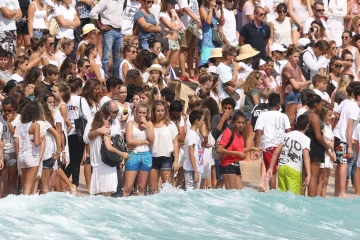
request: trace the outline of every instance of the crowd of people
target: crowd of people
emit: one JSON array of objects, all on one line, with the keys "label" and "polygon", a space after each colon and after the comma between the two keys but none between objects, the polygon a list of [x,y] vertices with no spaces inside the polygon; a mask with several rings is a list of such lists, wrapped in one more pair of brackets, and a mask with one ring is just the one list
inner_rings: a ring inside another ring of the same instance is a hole
[{"label": "crowd of people", "polygon": [[[80,167],[83,166],[86,185],[92,195],[116,196],[147,195],[158,193],[165,182],[185,190],[218,188],[239,189],[243,187],[240,161],[261,161],[259,191],[276,188],[312,197],[319,196],[326,197],[330,172],[335,168],[335,196],[345,198],[350,181],[356,194],[360,194],[359,116],[360,96],[360,2],[353,0],[322,1],[306,0],[275,1],[271,0],[202,0],[103,0],[99,1],[43,0],[0,0],[0,78],[2,115],[0,121],[1,142],[0,146],[1,198],[11,194],[45,194],[51,191],[68,191],[75,195],[79,185]],[[182,83],[195,82],[198,86],[188,99],[181,99]]]}]

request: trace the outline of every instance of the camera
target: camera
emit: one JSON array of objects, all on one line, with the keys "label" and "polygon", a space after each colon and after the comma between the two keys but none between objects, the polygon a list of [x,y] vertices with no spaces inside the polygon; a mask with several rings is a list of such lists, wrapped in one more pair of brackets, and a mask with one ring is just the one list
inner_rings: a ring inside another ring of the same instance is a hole
[{"label": "camera", "polygon": [[223,3],[222,1],[216,1],[216,4],[221,6]]}]

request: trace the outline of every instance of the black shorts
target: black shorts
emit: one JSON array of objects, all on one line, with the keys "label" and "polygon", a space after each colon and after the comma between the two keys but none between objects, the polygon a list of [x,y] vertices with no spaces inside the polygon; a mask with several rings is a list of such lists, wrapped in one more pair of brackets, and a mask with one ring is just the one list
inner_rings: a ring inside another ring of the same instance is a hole
[{"label": "black shorts", "polygon": [[153,157],[152,160],[152,169],[157,169],[163,171],[172,171],[172,168],[174,160],[173,157]]},{"label": "black shorts", "polygon": [[29,35],[28,28],[27,20],[23,21],[25,20],[20,20],[22,21],[18,21],[16,22],[17,34],[28,35]]},{"label": "black shorts", "polygon": [[236,163],[234,163],[227,166],[223,166],[221,164],[219,168],[219,172],[222,176],[222,174],[235,174],[239,176],[241,176],[241,174],[240,165]]}]

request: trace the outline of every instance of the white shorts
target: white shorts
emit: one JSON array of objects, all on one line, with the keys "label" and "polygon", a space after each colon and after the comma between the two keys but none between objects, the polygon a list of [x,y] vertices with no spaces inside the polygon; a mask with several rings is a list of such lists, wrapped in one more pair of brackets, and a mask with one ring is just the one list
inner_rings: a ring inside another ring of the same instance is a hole
[{"label": "white shorts", "polygon": [[18,162],[17,160],[18,168],[29,168],[39,166],[39,156],[27,155],[23,155],[25,156],[18,156]]}]

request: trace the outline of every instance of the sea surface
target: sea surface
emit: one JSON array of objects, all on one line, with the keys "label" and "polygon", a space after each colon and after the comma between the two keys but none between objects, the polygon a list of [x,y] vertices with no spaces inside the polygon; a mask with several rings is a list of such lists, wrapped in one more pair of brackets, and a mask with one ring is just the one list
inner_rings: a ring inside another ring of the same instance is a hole
[{"label": "sea surface", "polygon": [[239,191],[213,190],[184,191],[168,187],[158,195],[144,197],[115,198],[95,197],[76,197],[63,193],[52,193],[42,196],[10,196],[0,201],[0,239],[150,239],[300,239],[360,239],[360,199],[341,199],[333,198],[325,199],[317,198],[313,199],[275,191],[267,193],[260,193],[250,189],[246,189]]}]

